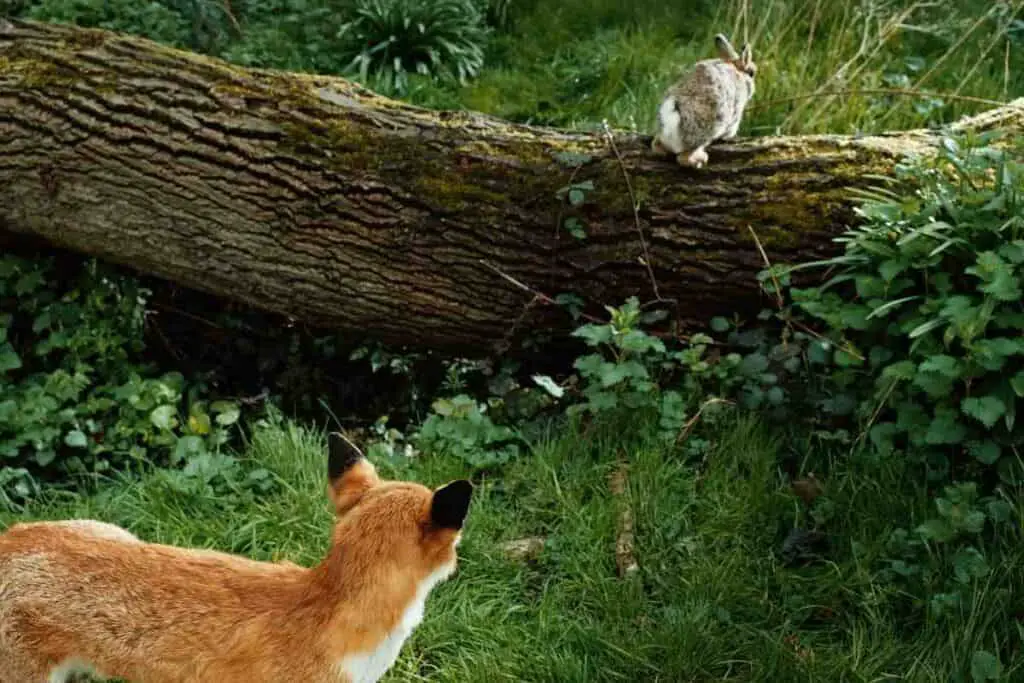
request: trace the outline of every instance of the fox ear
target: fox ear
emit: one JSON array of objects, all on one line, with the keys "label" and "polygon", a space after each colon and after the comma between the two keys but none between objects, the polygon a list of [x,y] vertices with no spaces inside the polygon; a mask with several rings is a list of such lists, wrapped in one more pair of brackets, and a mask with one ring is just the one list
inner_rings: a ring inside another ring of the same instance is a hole
[{"label": "fox ear", "polygon": [[462,528],[470,503],[473,490],[473,485],[466,479],[454,481],[438,489],[434,492],[431,504],[431,522],[435,527],[458,530]]},{"label": "fox ear", "polygon": [[372,464],[353,443],[339,433],[329,433],[328,438],[328,467],[329,495],[337,513],[342,514],[359,500],[363,493],[374,486],[380,481]]},{"label": "fox ear", "polygon": [[363,455],[356,446],[339,433],[333,432],[328,435],[328,478],[332,482],[340,478],[354,465],[362,459]]}]

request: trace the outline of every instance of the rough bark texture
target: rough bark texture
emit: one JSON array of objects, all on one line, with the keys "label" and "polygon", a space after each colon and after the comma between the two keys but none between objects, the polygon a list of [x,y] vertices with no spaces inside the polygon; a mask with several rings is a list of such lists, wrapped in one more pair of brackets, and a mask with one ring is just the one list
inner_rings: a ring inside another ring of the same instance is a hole
[{"label": "rough bark texture", "polygon": [[[0,230],[42,236],[52,243],[316,324],[366,333],[386,342],[478,350],[501,347],[516,333],[562,321],[532,293],[574,293],[591,302],[616,304],[633,294],[648,302],[654,295],[625,178],[628,174],[639,206],[637,214],[661,298],[672,300],[682,323],[759,305],[754,273],[763,265],[747,226],[753,227],[774,263],[816,257],[836,249],[831,240],[851,218],[848,190],[890,171],[894,159],[928,151],[935,137],[925,130],[861,138],[830,136],[746,140],[711,147],[711,167],[695,172],[650,154],[648,137],[615,133],[621,163],[604,134],[580,134],[516,125],[473,113],[431,112],[385,99],[342,79],[246,69],[125,36],[92,30],[0,20]],[[1020,126],[1024,117],[1021,101],[960,124],[965,127]],[[558,189],[587,181],[594,183],[582,206],[572,206]],[[577,217],[588,235],[578,240],[556,226],[567,217]]]}]

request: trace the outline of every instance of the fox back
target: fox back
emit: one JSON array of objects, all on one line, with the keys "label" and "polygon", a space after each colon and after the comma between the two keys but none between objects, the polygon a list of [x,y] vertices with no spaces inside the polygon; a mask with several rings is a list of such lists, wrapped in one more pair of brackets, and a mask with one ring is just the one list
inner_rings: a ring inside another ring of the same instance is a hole
[{"label": "fox back", "polygon": [[84,672],[141,683],[254,682],[373,683],[395,662],[403,644],[421,620],[430,589],[455,572],[457,546],[472,493],[471,483],[460,479],[434,491],[414,482],[381,481],[371,463],[338,434],[329,436],[328,493],[337,517],[328,554],[315,568],[305,568],[289,563],[266,563],[224,553],[146,543],[119,527],[90,519],[15,524],[0,536],[0,683],[64,683],[73,673]]}]

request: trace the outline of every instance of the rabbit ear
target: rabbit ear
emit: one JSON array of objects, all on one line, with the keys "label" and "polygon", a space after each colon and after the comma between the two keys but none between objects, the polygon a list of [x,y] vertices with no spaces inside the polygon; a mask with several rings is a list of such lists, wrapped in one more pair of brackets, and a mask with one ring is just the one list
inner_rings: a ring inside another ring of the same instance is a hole
[{"label": "rabbit ear", "polygon": [[742,53],[740,58],[742,62],[745,67],[750,65],[753,61],[752,56],[752,47],[748,43],[743,45],[742,49]]},{"label": "rabbit ear", "polygon": [[724,34],[717,34],[715,37],[715,43],[722,58],[731,60],[740,58],[738,54]]}]

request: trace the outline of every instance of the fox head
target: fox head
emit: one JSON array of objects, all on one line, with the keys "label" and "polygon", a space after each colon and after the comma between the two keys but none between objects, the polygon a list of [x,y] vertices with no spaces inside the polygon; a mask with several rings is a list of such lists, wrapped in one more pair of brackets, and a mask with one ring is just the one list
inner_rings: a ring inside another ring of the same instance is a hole
[{"label": "fox head", "polygon": [[456,569],[456,549],[471,500],[473,486],[468,480],[456,480],[434,490],[415,482],[381,480],[373,465],[346,439],[336,432],[328,435],[328,496],[337,516],[332,545],[341,549],[346,563],[357,562],[370,570],[374,568],[398,570],[398,574],[418,583],[431,576],[443,579]]}]

